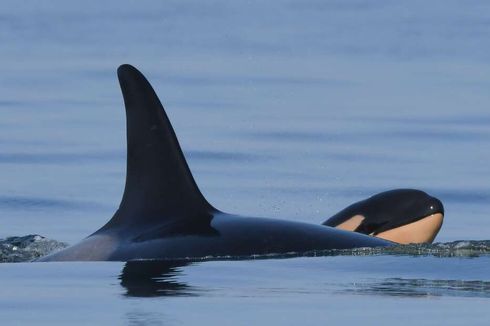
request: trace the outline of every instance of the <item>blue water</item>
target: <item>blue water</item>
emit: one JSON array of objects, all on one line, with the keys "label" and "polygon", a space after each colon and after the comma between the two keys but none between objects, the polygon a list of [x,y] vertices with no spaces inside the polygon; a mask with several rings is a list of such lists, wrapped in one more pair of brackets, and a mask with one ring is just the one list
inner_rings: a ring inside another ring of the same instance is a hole
[{"label": "blue water", "polygon": [[[219,209],[243,215],[257,215],[318,223],[353,202],[384,190],[403,187],[420,188],[440,198],[446,206],[446,218],[437,242],[490,239],[490,220],[487,213],[490,201],[490,64],[489,23],[490,4],[486,1],[286,1],[211,2],[187,1],[126,1],[44,2],[3,0],[0,10],[0,236],[37,234],[73,244],[105,223],[117,207],[123,190],[125,170],[125,117],[115,70],[120,63],[130,63],[142,70],[153,84],[168,113],[202,193]],[[205,262],[177,268],[170,281],[187,286],[173,296],[132,297],[119,278],[123,263],[1,264],[0,317],[6,323],[72,323],[153,324],[272,323],[364,322],[369,321],[432,324],[484,324],[488,317],[490,270],[488,258],[379,255],[358,257],[331,257],[239,262]]]},{"label": "blue water", "polygon": [[[330,257],[238,262],[212,262],[182,266],[158,266],[142,271],[142,266],[125,266],[121,263],[97,263],[3,264],[0,270],[3,279],[8,277],[9,285],[0,299],[2,318],[22,324],[42,323],[115,324],[154,324],[158,325],[199,324],[229,324],[248,325],[252,323],[267,324],[316,324],[320,323],[347,324],[375,322],[413,325],[415,321],[427,325],[444,323],[449,325],[478,324],[485,325],[488,321],[487,309],[490,293],[490,281],[480,281],[489,275],[481,266],[490,262],[487,257],[480,261],[469,259],[464,260],[427,258],[369,257]],[[440,280],[441,268],[449,279]]]}]

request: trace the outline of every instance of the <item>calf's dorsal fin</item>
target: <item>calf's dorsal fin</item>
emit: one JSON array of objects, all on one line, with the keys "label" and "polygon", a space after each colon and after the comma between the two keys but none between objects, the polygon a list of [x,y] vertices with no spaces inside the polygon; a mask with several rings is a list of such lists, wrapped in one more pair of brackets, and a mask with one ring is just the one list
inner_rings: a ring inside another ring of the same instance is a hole
[{"label": "calf's dorsal fin", "polygon": [[105,227],[116,224],[141,224],[181,220],[201,222],[209,221],[209,213],[215,210],[205,199],[198,188],[189,169],[173,129],[161,103],[147,79],[135,68],[126,64],[118,67],[118,76],[124,100],[126,111],[127,135],[127,165],[125,189],[119,209],[111,220]]}]

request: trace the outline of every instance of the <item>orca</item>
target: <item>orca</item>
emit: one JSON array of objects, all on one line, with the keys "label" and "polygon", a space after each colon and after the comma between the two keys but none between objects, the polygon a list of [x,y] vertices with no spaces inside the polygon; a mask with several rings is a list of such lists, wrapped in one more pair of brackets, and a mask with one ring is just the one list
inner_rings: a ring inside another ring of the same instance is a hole
[{"label": "orca", "polygon": [[377,194],[369,198],[355,203],[342,210],[324,222],[323,225],[334,227],[345,230],[357,232],[393,241],[401,244],[418,243],[432,243],[442,225],[444,216],[444,208],[442,202],[438,199],[429,195],[423,191],[415,189],[394,189]]},{"label": "orca", "polygon": [[133,66],[126,64],[120,66],[117,71],[126,111],[127,145],[127,160],[125,189],[119,207],[111,219],[98,230],[77,244],[39,259],[39,261],[126,261],[146,259],[154,260],[165,259],[194,259],[214,257],[247,257],[259,255],[298,253],[334,249],[346,249],[364,247],[391,246],[394,242],[359,233],[322,225],[276,219],[240,216],[223,212],[212,206],[201,193],[190,171],[170,122],[159,99],[147,79]]}]

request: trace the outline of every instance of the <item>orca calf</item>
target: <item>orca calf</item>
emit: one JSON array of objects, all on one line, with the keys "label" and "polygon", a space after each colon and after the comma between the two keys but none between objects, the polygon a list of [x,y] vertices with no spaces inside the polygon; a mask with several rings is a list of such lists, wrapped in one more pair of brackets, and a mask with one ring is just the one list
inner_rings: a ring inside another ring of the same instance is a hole
[{"label": "orca calf", "polygon": [[443,223],[444,209],[442,202],[422,191],[413,189],[396,189],[377,194],[367,199],[354,203],[336,214],[322,224],[344,230],[353,231],[374,236],[403,244],[416,243],[432,243]]},{"label": "orca calf", "polygon": [[39,259],[39,261],[81,261],[102,260],[125,261],[143,259],[168,259],[218,257],[240,257],[333,249],[343,249],[363,247],[390,246],[393,242],[363,234],[321,225],[265,218],[244,217],[219,211],[206,201],[195,183],[168,118],[155,92],[144,76],[135,68],[129,65],[123,65],[118,68],[118,76],[126,108],[127,138],[127,161],[126,182],[123,197],[119,207],[110,221],[97,231],[77,244]]}]

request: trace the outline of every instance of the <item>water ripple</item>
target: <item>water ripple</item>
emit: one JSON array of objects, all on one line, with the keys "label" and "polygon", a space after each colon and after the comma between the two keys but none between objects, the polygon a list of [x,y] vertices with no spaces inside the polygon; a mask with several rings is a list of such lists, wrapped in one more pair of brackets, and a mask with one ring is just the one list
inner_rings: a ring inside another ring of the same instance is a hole
[{"label": "water ripple", "polygon": [[375,295],[402,297],[418,297],[441,296],[468,297],[473,297],[490,298],[490,282],[479,280],[445,280],[437,279],[435,280],[427,279],[386,278],[378,281],[365,283],[359,282],[349,284],[347,289],[339,292],[352,294]]},{"label": "water ripple", "polygon": [[66,153],[45,153],[0,153],[0,164],[4,163],[9,164],[15,163],[16,164],[54,164],[77,163],[91,161],[123,160],[124,160],[126,155],[121,152],[88,152]]},{"label": "water ripple", "polygon": [[186,151],[185,154],[190,159],[212,161],[262,161],[271,158],[270,156],[261,155],[248,153],[232,152],[210,151]]},{"label": "water ripple", "polygon": [[60,209],[67,210],[65,209],[75,210],[91,208],[99,208],[100,205],[92,202],[72,201],[71,200],[55,199],[37,197],[17,196],[0,196],[0,209],[27,210],[49,209],[51,210]]}]

